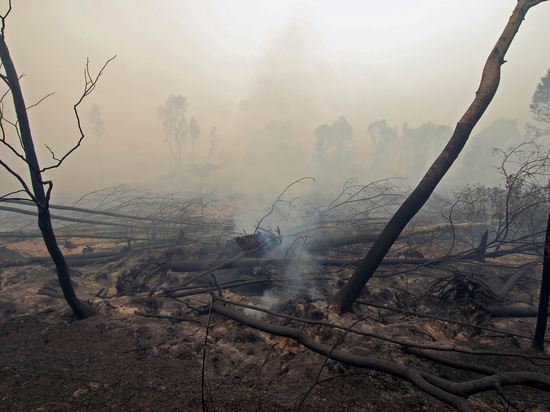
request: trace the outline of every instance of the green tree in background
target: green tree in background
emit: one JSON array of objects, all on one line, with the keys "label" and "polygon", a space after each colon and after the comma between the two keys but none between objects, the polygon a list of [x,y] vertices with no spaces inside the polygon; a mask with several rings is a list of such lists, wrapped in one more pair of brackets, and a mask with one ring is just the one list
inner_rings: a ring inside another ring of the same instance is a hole
[{"label": "green tree in background", "polygon": [[172,94],[167,100],[164,105],[158,108],[158,114],[164,130],[166,140],[169,145],[169,173],[172,174],[172,160],[174,159],[177,165],[181,168],[182,162],[182,148],[187,140],[188,134],[188,125],[185,117],[187,108],[187,103],[186,98],[180,95],[176,96]]}]

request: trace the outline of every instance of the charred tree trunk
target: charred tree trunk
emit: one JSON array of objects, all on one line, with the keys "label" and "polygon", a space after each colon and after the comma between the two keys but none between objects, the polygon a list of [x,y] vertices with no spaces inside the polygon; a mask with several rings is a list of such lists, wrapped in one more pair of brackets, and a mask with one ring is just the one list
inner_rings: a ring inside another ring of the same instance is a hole
[{"label": "charred tree trunk", "polygon": [[485,260],[486,249],[488,236],[488,231],[486,231],[482,237],[480,241],[479,245],[476,251],[472,253],[472,254],[471,258],[480,262],[484,262]]},{"label": "charred tree trunk", "polygon": [[332,299],[336,307],[342,312],[349,311],[363,289],[378,267],[382,260],[407,224],[423,206],[445,174],[449,169],[465,145],[472,130],[488,106],[496,92],[500,79],[500,68],[504,62],[504,57],[528,10],[532,7],[546,0],[519,0],[503,32],[489,56],[484,68],[480,85],[473,102],[458,123],[450,140],[442,152],[429,169],[419,184],[394,215],[373,245],[362,262],[345,285]]},{"label": "charred tree trunk", "polygon": [[544,351],[544,341],[547,324],[550,293],[550,214],[549,217],[546,235],[544,255],[542,277],[537,320],[533,343],[533,348],[540,351]]},{"label": "charred tree trunk", "polygon": [[[46,182],[42,181],[41,171],[35,150],[25,104],[20,86],[19,79],[4,38],[4,29],[2,20],[2,31],[0,35],[0,58],[5,70],[5,75],[0,75],[7,84],[11,91],[17,118],[21,142],[25,154],[24,159],[29,168],[32,185],[32,193],[20,176],[16,176],[36,205],[38,210],[38,225],[48,251],[56,267],[59,281],[64,297],[76,316],[80,318],[86,318],[94,314],[93,310],[78,299],[73,288],[70,277],[69,269],[62,253],[57,243],[50,218],[49,205],[49,197],[53,185],[51,181]],[[44,185],[49,186],[46,194]]]}]

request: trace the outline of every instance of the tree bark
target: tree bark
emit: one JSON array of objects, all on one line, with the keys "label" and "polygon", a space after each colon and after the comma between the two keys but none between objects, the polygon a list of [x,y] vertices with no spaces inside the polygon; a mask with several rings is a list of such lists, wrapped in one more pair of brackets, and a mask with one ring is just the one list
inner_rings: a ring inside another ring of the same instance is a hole
[{"label": "tree bark", "polygon": [[[312,253],[325,253],[329,250],[338,247],[362,243],[373,242],[380,236],[381,232],[364,233],[343,235],[327,235],[311,242],[311,244],[307,246],[307,250]],[[442,223],[419,227],[415,227],[407,230],[402,234],[405,236],[412,236],[441,231],[448,230],[452,228],[456,229],[463,227],[465,228],[486,226],[487,224],[482,222],[472,223],[468,222],[466,223],[456,223],[453,225],[446,223]]]},{"label": "tree bark", "polygon": [[245,325],[270,334],[289,338],[298,342],[308,349],[323,356],[345,364],[389,374],[395,377],[408,381],[429,395],[453,407],[458,411],[474,411],[465,399],[470,395],[487,391],[491,391],[500,386],[520,385],[549,391],[550,385],[550,377],[544,374],[529,372],[503,372],[493,373],[487,369],[482,372],[491,372],[489,376],[458,382],[451,382],[427,372],[420,371],[397,362],[372,357],[353,354],[332,346],[322,344],[301,330],[296,328],[270,323],[260,319],[250,317],[239,311],[230,308],[224,304],[229,302],[214,296],[215,301],[212,307],[212,312],[234,320]]},{"label": "tree bark", "polygon": [[481,239],[478,247],[476,251],[472,253],[472,259],[480,262],[484,262],[485,260],[486,249],[488,236],[488,229],[484,234]]},{"label": "tree bark", "polygon": [[[245,268],[272,265],[280,266],[285,265],[306,265],[329,266],[347,266],[356,265],[355,261],[348,259],[320,257],[308,258],[282,257],[276,257],[272,258],[243,258],[226,260],[228,261],[215,264],[216,270],[236,268]],[[165,267],[175,272],[197,272],[211,269],[212,265],[212,261],[208,260],[174,260],[166,263]],[[424,264],[430,262],[430,259],[420,258],[389,258],[383,260],[382,264],[390,265],[403,264]]]},{"label": "tree bark", "polygon": [[518,305],[506,306],[498,305],[492,305],[487,307],[487,312],[489,312],[492,318],[525,318],[527,317],[536,318],[538,314],[538,310],[536,306]]},{"label": "tree bark", "polygon": [[504,30],[488,58],[484,68],[480,85],[473,102],[458,123],[450,140],[442,152],[429,169],[419,184],[394,215],[373,245],[362,262],[342,289],[332,298],[332,302],[340,312],[348,312],[378,267],[382,260],[405,227],[426,202],[438,184],[454,162],[465,145],[472,130],[479,120],[494,96],[498,87],[500,79],[500,68],[504,62],[504,57],[528,10],[532,7],[546,0],[519,0]]},{"label": "tree bark", "polygon": [[540,351],[544,351],[544,339],[547,326],[548,312],[550,296],[550,214],[549,216],[546,235],[544,255],[542,277],[538,311],[537,316],[537,320],[533,342],[533,348]]},{"label": "tree bark", "polygon": [[64,297],[76,316],[82,319],[91,316],[94,312],[92,308],[84,304],[77,298],[72,285],[68,266],[57,243],[51,222],[49,207],[49,192],[52,186],[52,182],[46,182],[49,186],[48,196],[44,189],[45,182],[42,180],[41,171],[35,150],[26,109],[17,73],[6,44],[3,30],[0,36],[0,59],[5,70],[6,75],[2,77],[9,87],[11,91],[18,122],[21,142],[25,153],[25,160],[29,168],[32,186],[32,193],[26,188],[28,193],[38,208],[38,225],[47,249],[56,267],[59,281]]}]

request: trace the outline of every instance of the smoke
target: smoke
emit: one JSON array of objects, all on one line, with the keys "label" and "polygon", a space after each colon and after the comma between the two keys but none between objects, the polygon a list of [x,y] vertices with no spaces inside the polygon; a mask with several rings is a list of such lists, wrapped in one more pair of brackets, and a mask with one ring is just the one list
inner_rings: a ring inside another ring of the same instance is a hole
[{"label": "smoke", "polygon": [[501,160],[492,155],[493,149],[498,148],[505,151],[509,148],[531,139],[521,135],[516,119],[506,119],[502,118],[494,121],[489,126],[470,138],[468,143],[463,152],[451,170],[448,176],[443,183],[448,186],[460,186],[466,184],[473,184],[480,183],[490,186],[495,186],[501,182],[502,176],[498,173],[497,168],[500,164]]},{"label": "smoke", "polygon": [[[52,163],[46,143],[59,157],[73,147],[79,136],[73,109],[83,87],[83,71],[88,57],[92,75],[113,55],[119,55],[107,68],[92,96],[82,104],[80,115],[86,137],[81,146],[60,167],[43,176],[54,181],[53,198],[72,198],[102,187],[126,183],[165,192],[203,192],[236,205],[235,231],[251,231],[285,186],[306,175],[316,178],[316,191],[335,194],[348,178],[355,177],[362,184],[394,176],[419,178],[430,160],[418,159],[424,169],[410,170],[405,162],[395,167],[407,151],[401,145],[384,153],[383,146],[374,144],[368,126],[385,118],[389,127],[400,131],[405,121],[416,131],[429,122],[438,125],[455,124],[472,98],[487,53],[510,13],[506,8],[470,1],[455,5],[403,5],[397,10],[383,6],[320,3],[252,2],[245,6],[213,1],[183,2],[168,0],[161,7],[142,1],[130,7],[121,0],[93,3],[53,0],[49,2],[18,2],[6,20],[6,38],[22,81],[28,107],[52,91],[56,93],[28,112],[42,168]],[[482,120],[481,128],[504,115],[524,116],[537,83],[548,67],[542,50],[550,39],[542,34],[545,8],[537,9],[527,31],[515,40],[497,97]],[[192,163],[191,148],[185,145],[186,167],[169,177],[169,150],[156,110],[171,94],[184,96],[188,102],[187,120],[195,116],[202,132],[195,148],[196,165]],[[323,124],[330,125],[343,116],[354,130],[345,167],[315,157],[314,131]],[[100,108],[105,129],[98,149],[87,114],[94,103]],[[0,179],[6,192],[18,189],[20,184],[2,170]],[[266,228],[292,226],[284,215],[264,221]],[[209,133],[216,126],[219,138],[212,154]],[[485,162],[478,155],[485,147],[464,155]],[[438,150],[440,141],[430,149],[430,157]],[[336,180],[334,170],[346,170]],[[29,171],[14,165],[25,177]],[[16,134],[7,137],[17,146]],[[463,171],[474,170],[464,164]]]},{"label": "smoke", "polygon": [[[267,290],[255,304],[255,306],[266,309],[269,309],[276,305],[280,303],[280,299],[277,297],[273,291]],[[244,314],[248,316],[255,317],[260,317],[266,314],[265,313],[250,308],[244,308]],[[253,303],[248,303],[251,304]]]}]

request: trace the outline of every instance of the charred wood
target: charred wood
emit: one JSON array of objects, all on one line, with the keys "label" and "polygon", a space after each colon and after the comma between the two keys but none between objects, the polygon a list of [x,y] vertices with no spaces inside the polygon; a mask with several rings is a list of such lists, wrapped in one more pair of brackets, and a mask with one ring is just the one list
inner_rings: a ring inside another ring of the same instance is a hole
[{"label": "charred wood", "polygon": [[[279,265],[292,264],[328,266],[352,266],[361,263],[357,260],[350,260],[335,258],[297,258],[293,257],[289,258],[279,257],[277,258],[242,258],[229,260],[225,262],[213,264],[211,260],[179,261],[171,261],[166,264],[166,268],[176,272],[193,272],[212,269],[216,265],[216,270],[236,268],[243,268],[270,265]],[[390,265],[395,264],[422,264],[430,261],[427,259],[401,258],[389,258],[384,260],[382,264]]]},{"label": "charred wood", "polygon": [[501,372],[482,378],[456,383],[445,380],[427,372],[423,372],[388,360],[365,356],[360,356],[322,344],[301,330],[291,327],[276,325],[254,318],[247,316],[241,312],[226,307],[216,300],[211,308],[214,312],[248,326],[265,332],[295,340],[311,350],[331,359],[350,365],[389,374],[412,383],[417,386],[420,390],[453,407],[458,411],[474,411],[464,398],[473,394],[493,390],[498,386],[522,385],[550,391],[550,377],[542,374],[529,372]]}]

